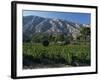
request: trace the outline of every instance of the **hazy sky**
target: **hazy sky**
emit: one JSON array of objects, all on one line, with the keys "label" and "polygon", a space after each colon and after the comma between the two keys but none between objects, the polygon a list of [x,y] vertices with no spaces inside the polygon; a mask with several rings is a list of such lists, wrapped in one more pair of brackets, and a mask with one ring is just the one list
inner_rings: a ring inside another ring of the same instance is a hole
[{"label": "hazy sky", "polygon": [[71,21],[78,23],[85,24],[90,24],[91,16],[91,14],[87,13],[75,13],[71,12],[73,13],[69,12],[58,12],[44,11],[39,11],[31,10],[33,11],[28,10],[24,10],[23,12],[23,16],[27,16],[31,15],[44,17],[47,18],[57,18]]}]

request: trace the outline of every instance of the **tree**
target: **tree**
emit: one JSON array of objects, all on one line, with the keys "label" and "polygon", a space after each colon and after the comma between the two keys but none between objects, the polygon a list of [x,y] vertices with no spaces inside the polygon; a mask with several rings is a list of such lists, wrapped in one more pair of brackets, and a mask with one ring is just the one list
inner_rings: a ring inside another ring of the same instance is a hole
[{"label": "tree", "polygon": [[49,41],[52,42],[53,41],[53,37],[51,33],[49,36]]},{"label": "tree", "polygon": [[88,39],[89,37],[90,39],[90,28],[88,27],[84,27],[80,30],[81,36],[83,39],[83,40],[87,41]]},{"label": "tree", "polygon": [[62,34],[61,33],[58,37],[59,42],[60,41],[64,41],[64,35]]},{"label": "tree", "polygon": [[49,41],[48,40],[44,40],[42,44],[44,45],[42,46],[48,46],[49,45]]},{"label": "tree", "polygon": [[82,35],[78,35],[77,38],[78,41],[82,41],[83,40],[83,36]]}]

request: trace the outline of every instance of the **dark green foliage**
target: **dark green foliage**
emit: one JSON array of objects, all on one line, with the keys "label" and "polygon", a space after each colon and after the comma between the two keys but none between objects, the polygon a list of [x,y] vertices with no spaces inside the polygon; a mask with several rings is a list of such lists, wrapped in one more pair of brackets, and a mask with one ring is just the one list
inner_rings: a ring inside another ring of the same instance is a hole
[{"label": "dark green foliage", "polygon": [[80,31],[81,34],[80,39],[83,39],[85,41],[89,41],[90,39],[89,40],[90,36],[90,28],[88,27],[83,27]]},{"label": "dark green foliage", "polygon": [[88,27],[83,27],[80,32],[81,34],[86,35],[90,35],[90,28]]},{"label": "dark green foliage", "polygon": [[[73,42],[73,36],[71,35],[57,34],[48,34],[38,33],[34,35],[33,35],[31,40],[29,40],[35,43],[40,43],[44,41],[45,40],[49,40],[47,41],[52,42],[56,43],[60,41],[61,42],[66,42],[64,43],[69,44],[72,40]],[[26,40],[26,42],[27,42],[27,41]],[[28,42],[29,42],[29,41],[28,40]]]},{"label": "dark green foliage", "polygon": [[[59,67],[59,64],[63,64],[71,66],[84,66],[88,65],[89,67],[90,63],[90,46],[89,44],[73,45],[65,45],[61,46],[53,44],[48,46],[48,47],[43,46],[41,43],[36,43],[32,45],[31,44],[32,43],[24,43],[23,46],[23,56],[24,54],[23,61],[24,65],[26,65],[30,66],[34,64],[34,65],[37,64],[52,65],[52,66],[56,64],[58,64]],[[27,60],[31,63],[30,64],[26,61],[25,63],[25,59],[29,59]],[[29,46],[31,45],[31,47]]]},{"label": "dark green foliage", "polygon": [[64,41],[64,39],[65,39],[63,34],[61,34],[57,36],[57,40],[60,41]]},{"label": "dark green foliage", "polygon": [[44,45],[42,46],[48,46],[49,45],[49,41],[48,40],[44,40],[42,44]]}]

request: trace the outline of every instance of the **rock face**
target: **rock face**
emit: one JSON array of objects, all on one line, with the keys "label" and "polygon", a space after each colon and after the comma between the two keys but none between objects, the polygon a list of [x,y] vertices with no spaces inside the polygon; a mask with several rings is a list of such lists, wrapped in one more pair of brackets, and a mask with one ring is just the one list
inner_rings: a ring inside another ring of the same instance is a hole
[{"label": "rock face", "polygon": [[39,33],[46,34],[57,34],[70,35],[71,34],[74,38],[79,34],[81,26],[82,27],[87,27],[88,26],[89,28],[89,25],[82,24],[78,24],[70,21],[54,18],[52,19],[50,18],[45,18],[37,16],[23,16],[23,39],[29,38],[29,39],[33,38],[31,37]]}]

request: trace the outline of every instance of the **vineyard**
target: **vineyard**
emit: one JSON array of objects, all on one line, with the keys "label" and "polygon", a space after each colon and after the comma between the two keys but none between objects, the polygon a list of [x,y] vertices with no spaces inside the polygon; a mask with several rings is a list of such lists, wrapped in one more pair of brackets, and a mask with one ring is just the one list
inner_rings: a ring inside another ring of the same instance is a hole
[{"label": "vineyard", "polygon": [[73,66],[90,66],[90,44],[88,43],[72,44],[66,45],[52,44],[48,45],[50,46],[44,46],[40,43],[33,43],[33,44],[28,42],[24,42],[23,45],[23,68],[27,69],[30,68],[30,69],[32,68],[36,68],[51,67],[59,67],[70,66],[68,67]]}]

